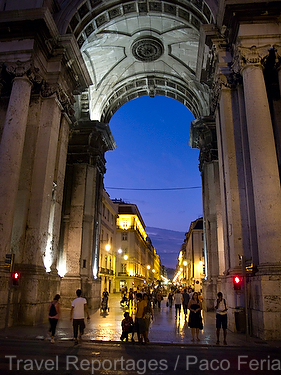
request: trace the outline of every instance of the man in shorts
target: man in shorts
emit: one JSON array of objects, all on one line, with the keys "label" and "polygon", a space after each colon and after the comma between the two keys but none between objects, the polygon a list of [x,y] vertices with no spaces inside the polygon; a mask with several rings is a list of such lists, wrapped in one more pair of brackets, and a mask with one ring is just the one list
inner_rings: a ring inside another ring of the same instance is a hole
[{"label": "man in shorts", "polygon": [[81,297],[82,292],[81,289],[77,289],[76,293],[77,297],[77,298],[72,301],[70,315],[70,320],[74,319],[73,320],[73,326],[74,338],[75,344],[78,344],[78,327],[80,332],[80,337],[82,337],[85,327],[84,316],[85,312],[87,315],[87,319],[91,319],[90,318],[87,306],[87,302],[85,298]]},{"label": "man in shorts", "polygon": [[218,297],[214,304],[214,306],[216,310],[216,330],[217,340],[216,344],[220,343],[219,339],[220,335],[220,331],[221,327],[223,329],[224,341],[223,340],[224,345],[227,345],[226,339],[227,331],[227,312],[228,308],[227,303],[225,299],[223,299],[223,294],[220,292],[218,292],[217,297]]}]

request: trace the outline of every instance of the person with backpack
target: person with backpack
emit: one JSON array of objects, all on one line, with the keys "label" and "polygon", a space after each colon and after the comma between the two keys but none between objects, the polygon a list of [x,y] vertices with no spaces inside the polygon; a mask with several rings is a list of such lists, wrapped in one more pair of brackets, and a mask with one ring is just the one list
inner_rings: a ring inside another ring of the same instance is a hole
[{"label": "person with backpack", "polygon": [[48,316],[50,324],[49,333],[49,334],[51,337],[51,343],[54,343],[54,338],[57,325],[60,315],[60,307],[59,303],[60,295],[58,294],[56,294],[53,300],[49,305],[49,314]]},{"label": "person with backpack", "polygon": [[220,330],[222,326],[222,330],[223,328],[224,342],[223,340],[224,345],[227,345],[226,339],[227,331],[227,312],[228,308],[227,303],[225,299],[223,299],[223,295],[222,292],[218,292],[217,297],[218,297],[214,304],[214,306],[216,310],[216,330],[217,340],[216,344],[220,343],[219,339],[220,335]]}]

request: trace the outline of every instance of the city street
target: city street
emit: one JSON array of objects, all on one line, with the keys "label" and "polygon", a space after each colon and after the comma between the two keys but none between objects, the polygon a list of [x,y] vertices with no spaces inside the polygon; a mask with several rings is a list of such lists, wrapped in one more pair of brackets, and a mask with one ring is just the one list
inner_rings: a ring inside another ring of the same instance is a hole
[{"label": "city street", "polygon": [[159,375],[175,373],[204,374],[272,374],[280,372],[281,366],[280,342],[266,342],[252,337],[248,339],[242,334],[228,332],[228,346],[216,346],[215,338],[214,313],[204,313],[204,329],[201,334],[201,342],[191,342],[191,333],[183,316],[176,320],[174,314],[174,308],[166,308],[166,300],[162,301],[162,308],[154,310],[155,317],[149,333],[150,342],[145,345],[128,342],[120,342],[121,328],[120,324],[125,309],[120,306],[120,295],[110,295],[110,308],[108,313],[104,314],[99,310],[92,313],[90,321],[86,328],[85,334],[79,344],[75,346],[72,340],[72,328],[69,319],[69,311],[64,311],[57,330],[56,341],[53,345],[46,338],[48,324],[31,327],[13,327],[0,332],[0,348],[1,352],[0,367],[0,374],[23,374],[28,373],[41,374],[45,373],[62,375],[67,374],[155,374]]}]

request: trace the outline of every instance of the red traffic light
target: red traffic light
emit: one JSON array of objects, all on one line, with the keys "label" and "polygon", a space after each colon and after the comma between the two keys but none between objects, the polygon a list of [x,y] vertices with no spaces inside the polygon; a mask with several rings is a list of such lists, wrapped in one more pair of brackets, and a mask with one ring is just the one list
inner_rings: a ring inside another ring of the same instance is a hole
[{"label": "red traffic light", "polygon": [[236,276],[233,278],[234,290],[241,290],[241,288],[242,278],[240,276]]},{"label": "red traffic light", "polygon": [[20,274],[17,272],[13,272],[12,275],[12,281],[13,285],[18,285]]}]

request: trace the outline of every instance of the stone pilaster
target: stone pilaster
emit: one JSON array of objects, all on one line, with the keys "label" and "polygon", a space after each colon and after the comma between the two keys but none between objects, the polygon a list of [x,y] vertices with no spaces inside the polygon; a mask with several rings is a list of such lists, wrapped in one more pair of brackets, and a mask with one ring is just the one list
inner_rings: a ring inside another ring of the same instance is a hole
[{"label": "stone pilaster", "polygon": [[259,264],[268,265],[281,261],[281,219],[280,215],[281,207],[281,202],[280,179],[271,117],[263,74],[262,60],[267,56],[270,46],[256,47],[247,48],[240,47],[238,50],[240,58],[241,72],[243,79],[245,106],[250,155],[254,197],[255,203],[255,215],[256,219],[259,260]]},{"label": "stone pilaster", "polygon": [[220,229],[221,219],[221,208],[220,195],[219,176],[217,146],[215,122],[213,117],[204,117],[191,122],[191,126],[190,139],[189,143],[191,147],[195,147],[200,149],[199,159],[200,163],[199,168],[201,172],[202,184],[203,213],[204,223],[205,247],[205,267],[206,279],[203,284],[203,294],[207,311],[214,309],[213,302],[216,296],[217,290],[217,277],[225,270],[223,247],[223,240]]},{"label": "stone pilaster", "polygon": [[110,131],[108,125],[88,120],[81,121],[72,129],[69,145],[65,193],[66,197],[64,204],[63,245],[63,251],[60,255],[60,263],[63,264],[64,272],[61,284],[61,291],[65,301],[70,302],[74,295],[75,291],[78,287],[83,287],[90,305],[93,307],[99,303],[100,289],[100,282],[97,277],[99,253],[102,194],[103,188],[103,178],[105,171],[105,162],[104,155],[105,151],[115,148],[115,144]]},{"label": "stone pilaster", "polygon": [[20,173],[20,172],[27,120],[32,84],[26,75],[30,68],[30,63],[24,64],[19,63],[7,66],[7,70],[13,74],[14,78],[3,130],[0,147],[0,173],[1,177],[0,192],[0,254],[2,258],[5,254],[10,252],[12,231]]}]

